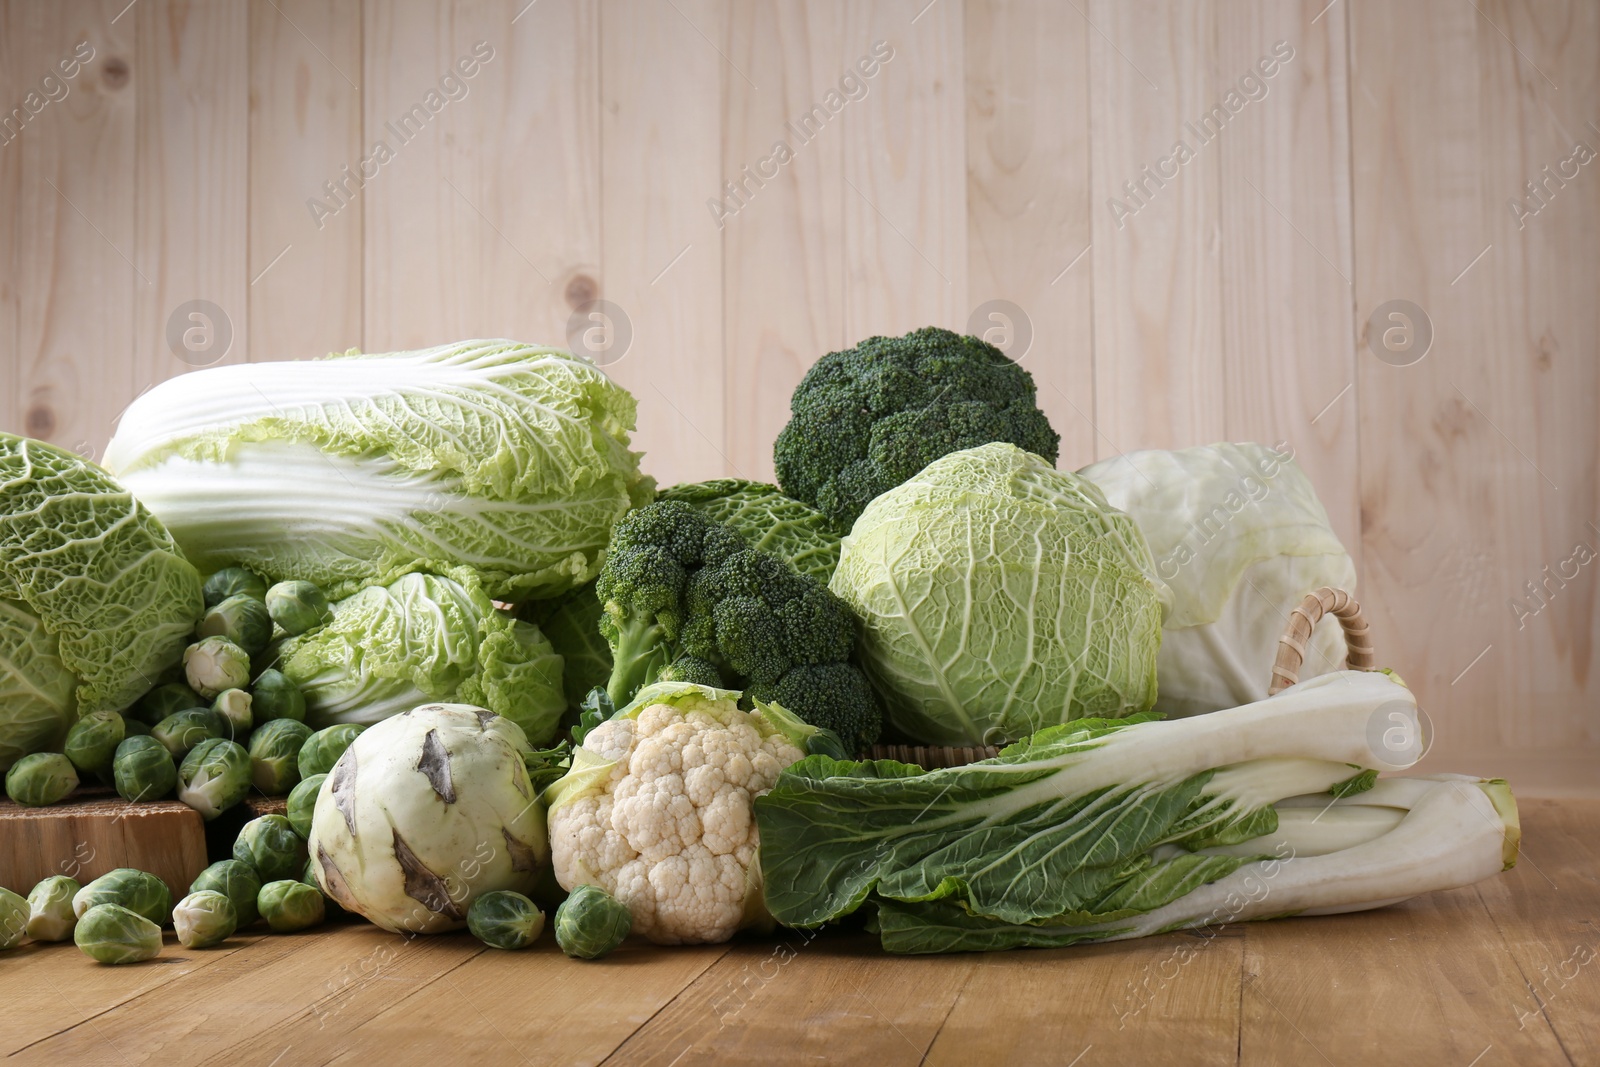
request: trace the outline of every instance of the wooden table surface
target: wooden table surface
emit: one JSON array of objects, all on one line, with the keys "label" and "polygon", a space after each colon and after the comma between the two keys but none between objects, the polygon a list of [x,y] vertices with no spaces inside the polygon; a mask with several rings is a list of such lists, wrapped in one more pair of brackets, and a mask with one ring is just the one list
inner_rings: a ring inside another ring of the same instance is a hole
[{"label": "wooden table surface", "polygon": [[118,968],[94,965],[69,945],[27,945],[0,958],[0,1053],[8,1064],[168,1064],[289,1065],[361,1062],[388,1067],[409,1063],[652,1064],[843,1062],[886,1064],[1404,1064],[1409,1065],[1600,1064],[1600,801],[1523,802],[1524,851],[1519,867],[1489,882],[1362,915],[1278,921],[1087,948],[922,958],[887,958],[862,934],[785,935],[772,940],[676,949],[631,944],[600,963],[568,961],[547,936],[523,954],[487,950],[465,934],[405,940],[360,923],[341,923],[301,935],[237,937],[210,951],[185,951],[171,941],[158,961]]}]

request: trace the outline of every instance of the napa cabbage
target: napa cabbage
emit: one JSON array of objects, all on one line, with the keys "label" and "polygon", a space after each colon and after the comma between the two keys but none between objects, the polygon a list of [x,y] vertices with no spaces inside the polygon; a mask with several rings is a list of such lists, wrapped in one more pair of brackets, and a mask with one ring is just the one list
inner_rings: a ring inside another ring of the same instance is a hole
[{"label": "napa cabbage", "polygon": [[0,771],[30,752],[56,747],[78,714],[127,708],[177,663],[203,609],[199,574],[185,559],[162,524],[101,468],[78,456],[42,442],[0,433]]},{"label": "napa cabbage", "polygon": [[464,703],[486,708],[516,723],[535,745],[549,740],[566,705],[562,689],[562,660],[538,627],[498,610],[481,590],[443,577],[412,573],[386,586],[371,586],[333,605],[332,622],[304,635],[284,640],[275,650],[275,666],[304,693],[308,724],[318,729],[339,723],[371,724],[429,702]]},{"label": "napa cabbage", "polygon": [[612,523],[631,507],[651,500],[654,487],[628,446],[635,419],[634,398],[590,363],[565,351],[488,339],[383,355],[347,354],[314,361],[242,364],[210,368],[171,379],[138,398],[125,412],[106,455],[106,464],[167,526],[193,562],[207,572],[239,564],[272,580],[307,579],[337,598],[415,571],[479,583],[491,597],[506,601],[559,595],[597,575]]},{"label": "napa cabbage", "polygon": [[949,454],[869,504],[846,538],[830,587],[859,615],[863,629],[857,655],[886,702],[890,720],[900,731],[919,741],[948,745],[989,744],[1019,739],[1049,726],[1088,716],[1122,716],[1147,710],[1156,696],[1156,655],[1161,633],[1162,594],[1145,541],[1130,518],[1111,507],[1093,484],[1011,444],[994,443]]}]

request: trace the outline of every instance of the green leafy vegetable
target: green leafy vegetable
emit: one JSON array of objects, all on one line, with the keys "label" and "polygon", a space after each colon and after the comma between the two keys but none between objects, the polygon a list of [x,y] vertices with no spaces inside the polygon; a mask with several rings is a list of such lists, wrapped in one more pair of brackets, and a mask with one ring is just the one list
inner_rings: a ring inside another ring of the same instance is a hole
[{"label": "green leafy vegetable", "polygon": [[[1201,888],[1293,853],[1319,855],[1373,839],[1399,821],[1328,819],[1328,825],[1283,815],[1283,808],[1308,803],[1324,808],[1381,802],[1383,786],[1331,800],[1328,794],[1366,764],[1394,765],[1396,755],[1371,751],[1373,716],[1393,711],[1417,726],[1415,702],[1406,688],[1382,673],[1344,672],[1302,683],[1272,698],[1203,718],[1161,722],[1144,715],[1121,720],[1086,720],[1050,728],[980,764],[931,772],[889,761],[852,763],[814,756],[786,770],[772,791],[756,801],[768,906],[778,922],[815,927],[875,902],[885,946],[895,951],[933,952],[1111,938],[1229,919],[1208,916],[1215,894]],[[1419,866],[1399,839],[1375,853],[1344,854],[1368,881],[1332,879],[1344,888],[1311,895],[1316,907],[1353,906],[1471,882],[1499,868],[1513,829],[1482,790],[1463,802],[1488,809],[1488,839],[1461,819],[1445,849],[1471,839],[1470,863]],[[1287,892],[1271,907],[1236,917],[1281,913],[1309,906]]]},{"label": "green leafy vegetable", "polygon": [[855,641],[855,623],[846,605],[819,582],[796,571],[776,556],[752,548],[738,533],[679,501],[662,501],[630,513],[615,527],[612,549],[596,587],[604,610],[600,628],[613,649],[614,667],[607,688],[614,703],[625,704],[643,687],[658,681],[678,681],[715,688],[742,687],[752,699],[781,704],[804,721],[834,732],[852,752],[877,739],[882,713],[864,675],[849,660]]},{"label": "green leafy vegetable", "polygon": [[46,806],[57,803],[78,787],[79,779],[73,764],[67,757],[58,753],[36,753],[24,757],[11,766],[5,776],[6,795],[16,803],[28,806]]},{"label": "green leafy vegetable", "polygon": [[586,695],[596,686],[605,686],[614,667],[611,650],[599,627],[602,610],[595,592],[595,582],[590,582],[552,600],[526,602],[519,610],[519,618],[536,625],[562,659],[562,683],[569,714],[581,705]]},{"label": "green leafy vegetable", "polygon": [[599,886],[587,884],[578,886],[557,909],[555,917],[555,935],[558,945],[566,955],[572,958],[589,960],[601,958],[617,948],[631,932],[632,918],[629,908]]},{"label": "green leafy vegetable", "polygon": [[202,610],[200,576],[182,556],[164,526],[94,463],[50,445],[0,432],[0,771],[28,753],[58,746],[77,715],[130,707],[178,659]]},{"label": "green leafy vegetable", "polygon": [[141,396],[124,412],[105,461],[168,526],[198,566],[243,565],[273,581],[307,579],[335,599],[417,570],[480,582],[488,594],[504,601],[559,594],[595,576],[611,525],[630,507],[651,499],[654,488],[627,447],[636,416],[633,398],[588,362],[560,350],[490,339],[384,355],[345,354],[319,361],[255,363],[215,367],[172,378]]},{"label": "green leafy vegetable", "polygon": [[1036,390],[1031,375],[989,343],[930,326],[896,338],[873,336],[851,349],[826,354],[809,369],[791,397],[792,418],[778,436],[773,450],[778,480],[785,493],[817,508],[842,529],[848,528],[872,499],[902,483],[932,462],[949,453],[996,441],[1010,443],[1055,464],[1060,439],[1036,404]]},{"label": "green leafy vegetable", "polygon": [[1124,715],[1148,709],[1155,697],[1162,605],[1148,549],[1132,520],[1111,508],[1094,485],[1012,445],[996,443],[947,455],[868,505],[849,536],[830,586],[863,620],[859,659],[885,698],[891,723],[915,740],[945,745],[1000,744],[1079,717]]},{"label": "green leafy vegetable", "polygon": [[81,916],[74,930],[74,940],[79,949],[98,962],[114,965],[150,960],[159,955],[162,944],[161,928],[158,923],[125,907],[108,903],[95,906]]},{"label": "green leafy vegetable", "polygon": [[773,485],[741,479],[722,479],[673,486],[660,492],[657,500],[677,500],[688,504],[714,520],[732,527],[756,548],[785,559],[800,572],[825,583],[830,579],[839,559],[841,534],[827,516],[805,503],[788,496]]},{"label": "green leafy vegetable", "polygon": [[566,705],[562,689],[562,662],[538,628],[497,610],[484,593],[442,577],[410,573],[388,586],[373,586],[335,605],[333,622],[303,636],[285,641],[279,649],[278,669],[302,691],[307,707],[307,720],[313,727],[348,722],[370,724],[430,701],[457,701],[485,707],[514,721],[535,744],[549,740]]}]

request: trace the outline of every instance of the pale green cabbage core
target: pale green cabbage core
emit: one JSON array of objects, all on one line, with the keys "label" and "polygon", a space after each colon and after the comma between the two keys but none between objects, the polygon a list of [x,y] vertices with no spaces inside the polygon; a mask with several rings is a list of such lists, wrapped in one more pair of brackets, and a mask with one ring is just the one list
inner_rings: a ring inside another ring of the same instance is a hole
[{"label": "pale green cabbage core", "polygon": [[635,419],[634,399],[591,364],[564,351],[504,341],[472,341],[413,352],[219,367],[174,378],[139,398],[124,414],[106,461],[159,516],[202,569],[242,563],[275,580],[295,578],[316,582],[337,598],[415,570],[479,581],[492,597],[511,600],[558,595],[597,574],[613,521],[654,491],[627,445]]},{"label": "pale green cabbage core", "polygon": [[846,539],[831,586],[863,619],[860,659],[884,697],[894,726],[917,740],[938,744],[997,743],[1026,736],[1042,728],[1086,716],[1122,716],[1147,709],[1156,697],[1155,668],[1162,614],[1161,593],[1143,537],[1131,519],[1112,508],[1093,484],[1009,444],[995,443],[950,454],[869,504]]}]

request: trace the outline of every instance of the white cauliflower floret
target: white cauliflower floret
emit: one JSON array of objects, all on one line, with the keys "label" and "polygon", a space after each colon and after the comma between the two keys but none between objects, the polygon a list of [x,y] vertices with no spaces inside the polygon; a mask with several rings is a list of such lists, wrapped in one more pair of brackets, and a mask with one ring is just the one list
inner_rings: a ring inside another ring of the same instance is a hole
[{"label": "white cauliflower floret", "polygon": [[553,807],[549,819],[554,870],[560,885],[569,890],[584,882],[600,885],[631,909],[634,931],[661,945],[726,941],[742,926],[758,840],[752,800],[773,787],[781,770],[804,756],[800,749],[769,729],[758,713],[740,711],[732,701],[691,697],[645,707],[635,718],[612,719],[591,730],[581,748],[614,764],[596,785]]}]

